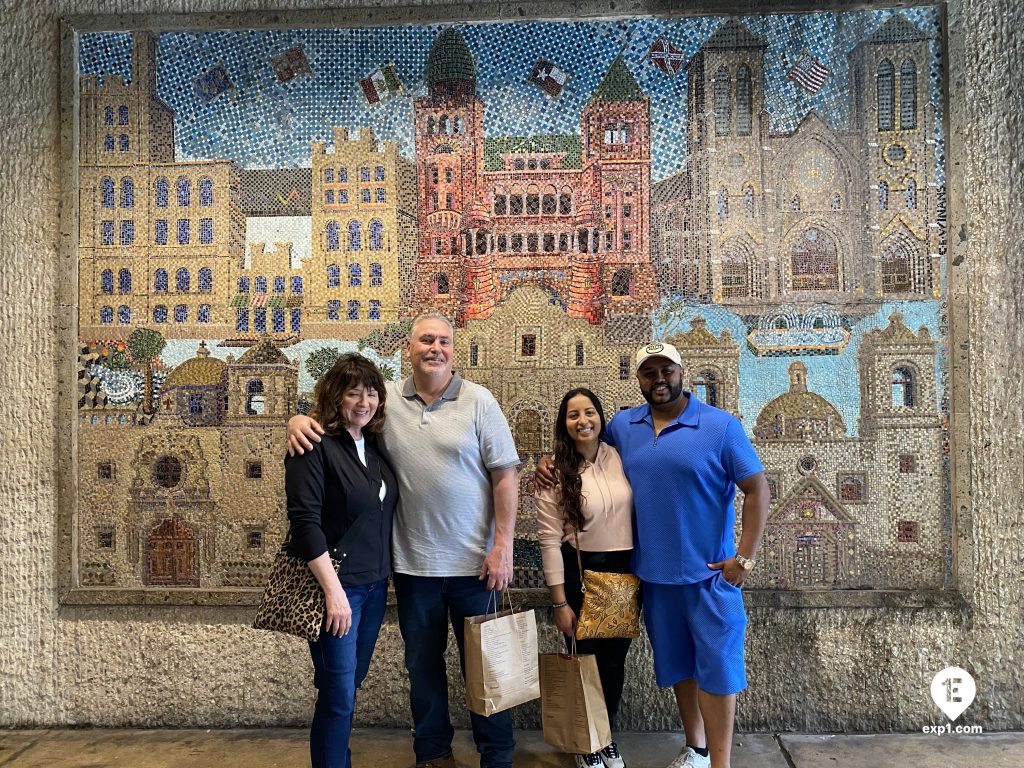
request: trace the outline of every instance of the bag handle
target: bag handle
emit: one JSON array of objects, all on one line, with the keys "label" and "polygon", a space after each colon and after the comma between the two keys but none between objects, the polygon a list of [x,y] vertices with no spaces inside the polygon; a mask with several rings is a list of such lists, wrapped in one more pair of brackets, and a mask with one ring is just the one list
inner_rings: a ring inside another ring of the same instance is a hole
[{"label": "bag handle", "polygon": [[507,589],[505,590],[490,590],[487,604],[485,610],[485,615],[492,614],[491,607],[494,604],[494,609],[493,614],[495,615],[501,611],[503,602],[507,603],[509,610],[515,611],[511,598]]},{"label": "bag handle", "polygon": [[573,530],[576,556],[580,578],[581,589],[581,593],[586,593],[586,589],[579,546],[578,537],[578,530],[574,525]]}]

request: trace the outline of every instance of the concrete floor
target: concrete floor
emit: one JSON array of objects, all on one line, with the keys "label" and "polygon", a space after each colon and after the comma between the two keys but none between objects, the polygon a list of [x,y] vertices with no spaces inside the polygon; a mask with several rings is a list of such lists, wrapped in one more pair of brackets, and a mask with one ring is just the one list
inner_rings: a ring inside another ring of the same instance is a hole
[{"label": "concrete floor", "polygon": [[[167,730],[64,729],[58,730],[0,730],[0,767],[39,768],[298,768],[308,765],[306,731],[294,729],[229,730]],[[1024,733],[997,733],[967,736],[907,734],[857,735],[740,734],[736,736],[731,768],[876,768],[883,765],[898,768],[945,768],[971,764],[988,768],[1021,768],[1024,764]],[[413,768],[411,734],[406,730],[358,729],[353,734],[353,762],[356,768]],[[676,756],[682,744],[681,733],[630,732],[619,735],[618,743],[629,768],[663,768]],[[572,762],[546,745],[538,731],[517,732],[516,768],[568,768]],[[460,731],[456,733],[455,752],[461,768],[474,768],[478,764],[470,732]]]}]

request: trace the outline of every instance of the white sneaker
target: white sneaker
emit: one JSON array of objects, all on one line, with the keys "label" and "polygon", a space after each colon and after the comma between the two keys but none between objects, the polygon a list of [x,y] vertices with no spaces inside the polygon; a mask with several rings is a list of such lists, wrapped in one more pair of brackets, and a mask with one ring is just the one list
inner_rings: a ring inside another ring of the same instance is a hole
[{"label": "white sneaker", "polygon": [[701,756],[689,747],[685,747],[676,758],[667,768],[710,768],[710,756]]},{"label": "white sneaker", "polygon": [[600,756],[605,768],[625,768],[624,762],[620,754],[616,743],[613,741],[599,752]]},{"label": "white sneaker", "polygon": [[600,753],[593,753],[589,754],[579,754],[575,755],[575,768],[602,768],[602,761]]}]

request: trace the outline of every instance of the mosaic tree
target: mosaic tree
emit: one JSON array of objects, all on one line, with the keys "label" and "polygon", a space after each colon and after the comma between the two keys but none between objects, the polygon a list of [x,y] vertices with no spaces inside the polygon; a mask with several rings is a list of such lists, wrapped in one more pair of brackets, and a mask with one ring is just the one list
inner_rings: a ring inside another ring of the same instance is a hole
[{"label": "mosaic tree", "polygon": [[133,361],[138,365],[145,365],[145,386],[143,404],[143,412],[151,415],[154,411],[152,404],[153,396],[153,362],[159,355],[166,345],[166,341],[160,332],[146,328],[137,328],[129,336],[127,342],[128,349]]}]

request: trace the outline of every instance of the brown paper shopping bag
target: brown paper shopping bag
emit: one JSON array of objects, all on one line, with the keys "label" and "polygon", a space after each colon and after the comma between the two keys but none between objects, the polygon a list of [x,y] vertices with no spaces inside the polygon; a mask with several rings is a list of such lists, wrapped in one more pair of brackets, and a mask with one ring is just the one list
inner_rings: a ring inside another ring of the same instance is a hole
[{"label": "brown paper shopping bag", "polygon": [[540,659],[541,699],[543,735],[545,741],[560,751],[572,754],[590,754],[602,749],[613,741],[595,655],[541,654]]},{"label": "brown paper shopping bag", "polygon": [[487,716],[540,697],[537,630],[534,610],[518,611],[510,610],[466,618],[464,652],[467,705],[470,710],[480,715]]}]

